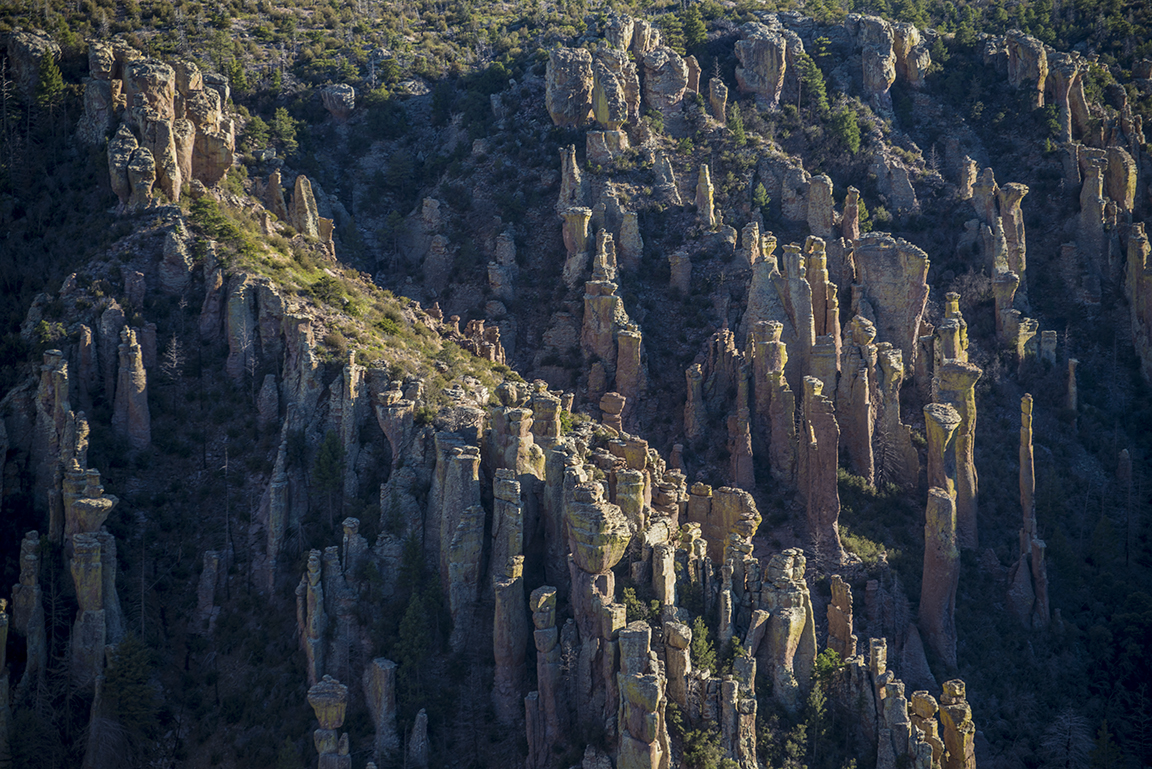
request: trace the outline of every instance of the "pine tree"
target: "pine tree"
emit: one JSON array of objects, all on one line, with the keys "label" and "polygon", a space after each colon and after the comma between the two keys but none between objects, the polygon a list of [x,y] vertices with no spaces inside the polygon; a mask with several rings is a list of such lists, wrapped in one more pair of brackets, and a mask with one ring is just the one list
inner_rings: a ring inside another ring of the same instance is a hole
[{"label": "pine tree", "polygon": [[732,103],[729,109],[728,124],[734,143],[738,147],[743,147],[746,143],[746,134],[740,109],[738,103]]},{"label": "pine tree", "polygon": [[753,193],[752,202],[754,207],[761,210],[762,215],[767,216],[766,210],[771,200],[762,182],[758,183]]},{"label": "pine tree", "polygon": [[685,55],[685,35],[683,25],[679,17],[672,13],[665,13],[658,22],[661,31],[664,44],[682,56]]},{"label": "pine tree", "polygon": [[811,57],[806,53],[799,53],[797,63],[800,79],[800,92],[798,96],[798,109],[801,105],[801,100],[805,93],[809,96],[809,103],[814,106],[820,115],[826,114],[828,110],[826,87],[823,74]]},{"label": "pine tree", "polygon": [[707,41],[707,30],[697,5],[693,4],[683,13],[683,31],[686,48],[690,51],[698,51]]},{"label": "pine tree", "polygon": [[703,617],[698,616],[694,621],[692,630],[693,636],[690,647],[690,655],[694,667],[700,669],[707,669],[714,672],[716,668],[716,653],[713,645],[709,638],[709,632]]},{"label": "pine tree", "polygon": [[54,58],[50,53],[42,57],[39,76],[35,92],[35,99],[37,104],[41,109],[51,112],[62,102],[64,91],[64,84],[61,72]]}]

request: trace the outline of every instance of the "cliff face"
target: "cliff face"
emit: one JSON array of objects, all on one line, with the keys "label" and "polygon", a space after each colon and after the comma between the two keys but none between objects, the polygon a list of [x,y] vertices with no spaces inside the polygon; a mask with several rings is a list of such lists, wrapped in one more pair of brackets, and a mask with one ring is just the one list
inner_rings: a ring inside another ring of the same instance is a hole
[{"label": "cliff face", "polygon": [[[1099,65],[1017,31],[983,38],[974,53],[959,38],[855,13],[834,24],[767,11],[740,20],[712,18],[686,50],[673,24],[609,13],[513,72],[502,63],[456,85],[396,77],[397,52],[361,51],[367,75],[310,92],[287,70],[231,82],[147,39],[92,40],[79,57],[38,34],[16,33],[4,49],[18,87],[41,98],[58,59],[81,111],[73,156],[107,187],[116,241],[27,306],[10,348],[26,354],[0,404],[0,506],[12,617],[0,600],[0,764],[20,765],[55,738],[48,765],[114,766],[118,755],[185,765],[453,766],[668,768],[721,760],[752,769],[802,749],[812,765],[850,756],[863,766],[970,767],[1007,755],[1010,731],[1023,763],[1053,760],[1054,727],[1006,693],[1058,702],[1078,751],[1101,693],[1086,671],[1113,660],[1143,671],[1136,652],[1145,573],[1141,456],[1150,353],[1146,155],[1135,82],[1098,103]],[[1018,103],[1030,128],[1048,103],[1061,141],[1041,154],[1032,136],[996,139],[980,116]],[[1040,670],[1067,658],[1078,688],[1059,693]],[[956,96],[952,76],[987,89],[979,110]]]}]

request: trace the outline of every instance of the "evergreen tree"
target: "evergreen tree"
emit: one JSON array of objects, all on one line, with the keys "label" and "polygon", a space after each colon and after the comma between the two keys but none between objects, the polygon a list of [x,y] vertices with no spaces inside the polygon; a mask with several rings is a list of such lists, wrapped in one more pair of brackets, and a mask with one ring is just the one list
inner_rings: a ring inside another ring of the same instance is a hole
[{"label": "evergreen tree", "polygon": [[709,632],[703,617],[699,616],[694,620],[692,631],[693,635],[690,647],[690,655],[694,668],[705,669],[715,672],[716,666],[716,654],[713,644],[709,638]]},{"label": "evergreen tree", "polygon": [[705,24],[697,5],[693,4],[683,13],[683,31],[686,48],[690,51],[696,51],[703,47],[707,40],[707,32]]},{"label": "evergreen tree", "polygon": [[831,125],[832,132],[838,137],[851,154],[855,154],[860,150],[861,137],[856,112],[849,106],[845,105],[836,111],[832,118]]},{"label": "evergreen tree", "polygon": [[728,127],[730,131],[734,142],[737,147],[743,147],[746,143],[746,134],[740,109],[738,103],[732,103],[729,108]]},{"label": "evergreen tree", "polygon": [[758,183],[753,193],[752,202],[754,207],[760,210],[763,216],[767,216],[766,210],[770,202],[770,198],[763,183]]},{"label": "evergreen tree", "polygon": [[818,114],[822,116],[828,112],[828,104],[825,81],[823,74],[812,58],[806,53],[800,53],[797,58],[797,64],[800,81],[800,91],[798,95],[798,108],[800,107],[803,96],[807,94],[810,105],[814,106]]},{"label": "evergreen tree", "polygon": [[270,126],[273,136],[282,143],[285,155],[295,154],[298,149],[297,132],[297,121],[290,116],[286,108],[281,107],[276,109]]},{"label": "evergreen tree", "polygon": [[64,84],[61,72],[57,63],[51,53],[42,57],[38,81],[35,91],[35,99],[37,104],[41,109],[51,112],[63,101]]},{"label": "evergreen tree", "polygon": [[665,13],[658,22],[662,35],[663,43],[682,56],[686,54],[685,47],[685,36],[683,24],[678,16],[672,13]]}]

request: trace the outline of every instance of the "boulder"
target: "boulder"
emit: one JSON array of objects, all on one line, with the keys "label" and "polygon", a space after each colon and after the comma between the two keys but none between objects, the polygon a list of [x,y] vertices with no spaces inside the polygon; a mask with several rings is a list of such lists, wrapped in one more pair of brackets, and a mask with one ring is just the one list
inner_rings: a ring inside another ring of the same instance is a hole
[{"label": "boulder", "polygon": [[348,119],[355,107],[355,100],[356,96],[355,89],[349,84],[335,84],[324,87],[320,93],[322,103],[329,113],[338,120],[343,121]]}]

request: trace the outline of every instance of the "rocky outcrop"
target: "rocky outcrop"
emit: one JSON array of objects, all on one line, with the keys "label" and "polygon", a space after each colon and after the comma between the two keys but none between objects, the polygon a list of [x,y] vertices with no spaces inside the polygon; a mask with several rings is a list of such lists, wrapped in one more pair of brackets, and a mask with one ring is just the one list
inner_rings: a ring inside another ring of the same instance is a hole
[{"label": "rocky outcrop", "polygon": [[771,475],[779,482],[788,484],[794,481],[797,461],[796,398],[784,375],[788,357],[786,344],[781,341],[783,324],[777,321],[762,321],[753,326],[750,346],[753,351],[753,385],[755,412],[753,427],[753,450],[767,453]]},{"label": "rocky outcrop", "polygon": [[325,608],[325,597],[321,571],[322,567],[321,552],[313,549],[309,555],[305,572],[295,592],[296,598],[297,624],[301,643],[306,659],[306,669],[308,684],[313,685],[319,682],[324,675],[325,667],[325,635],[328,624],[328,617]]},{"label": "rocky outcrop", "polygon": [[831,598],[827,609],[828,631],[828,648],[837,652],[842,660],[847,660],[856,656],[857,638],[853,633],[853,612],[851,587],[838,575],[832,575],[830,582],[831,588]]},{"label": "rocky outcrop", "polygon": [[19,92],[27,99],[34,96],[45,57],[50,57],[55,60],[60,59],[61,49],[51,38],[38,32],[16,31],[7,36],[7,57],[9,64],[9,76]]},{"label": "rocky outcrop", "polygon": [[1143,223],[1134,223],[1130,231],[1127,250],[1127,260],[1125,280],[1125,289],[1130,311],[1130,319],[1132,340],[1141,364],[1141,371],[1146,381],[1152,382],[1152,266],[1149,262],[1149,257],[1152,251]]},{"label": "rocky outcrop", "polygon": [[709,81],[709,108],[711,116],[722,125],[726,125],[726,108],[728,97],[728,88],[720,78],[712,77]]},{"label": "rocky outcrop", "polygon": [[841,510],[836,477],[837,472],[840,433],[835,416],[835,408],[831,400],[822,394],[824,383],[814,377],[804,377],[803,417],[804,431],[801,437],[799,470],[800,488],[807,510],[808,537],[818,558],[832,564],[842,563],[845,557],[839,537],[838,517]]},{"label": "rocky outcrop", "polygon": [[322,104],[329,113],[338,120],[347,121],[355,107],[356,92],[352,86],[347,84],[335,84],[324,87],[320,92]]},{"label": "rocky outcrop", "polygon": [[671,753],[665,718],[666,695],[665,690],[667,681],[663,667],[650,656],[651,628],[646,622],[636,621],[619,631],[620,668],[618,673],[619,707],[619,750],[616,765],[618,769],[659,769],[668,766]]},{"label": "rocky outcrop", "polygon": [[975,769],[976,764],[974,740],[976,729],[971,717],[971,709],[966,700],[965,687],[963,680],[954,679],[944,682],[940,704],[940,718],[946,754],[943,765],[944,769]]},{"label": "rocky outcrop", "polygon": [[290,210],[289,219],[293,227],[301,234],[307,237],[314,238],[319,238],[319,217],[311,184],[307,178],[302,174],[296,177]]},{"label": "rocky outcrop", "polygon": [[70,648],[70,668],[74,681],[82,685],[92,682],[102,671],[105,658],[105,645],[119,643],[123,634],[119,603],[115,596],[115,547],[113,538],[106,534],[85,533],[75,535],[72,540],[72,553],[70,568],[76,590],[78,613],[72,632]]},{"label": "rocky outcrop", "polygon": [[152,153],[147,147],[138,147],[132,154],[126,169],[131,192],[127,205],[132,208],[147,208],[152,202],[152,191],[157,178],[156,162]]},{"label": "rocky outcrop", "polygon": [[1033,399],[1029,393],[1021,398],[1020,459],[1019,480],[1022,524],[1019,534],[1019,557],[1010,569],[1008,577],[1009,586],[1007,600],[1009,608],[1025,627],[1042,628],[1049,624],[1050,616],[1046,562],[1046,545],[1038,534],[1035,505],[1035,477],[1032,438],[1032,417]]},{"label": "rocky outcrop", "polygon": [[1060,130],[1060,142],[1069,143],[1078,137],[1083,137],[1089,126],[1090,118],[1083,85],[1083,77],[1088,69],[1088,62],[1076,53],[1054,53],[1048,60],[1049,72],[1045,90],[1054,93],[1058,111]]},{"label": "rocky outcrop", "polygon": [[313,732],[313,741],[319,755],[318,769],[351,769],[352,759],[350,755],[348,733],[339,734],[339,729],[343,726],[348,700],[348,688],[330,676],[325,675],[323,679],[311,686],[308,692],[307,699],[319,722],[319,728]]},{"label": "rocky outcrop", "polygon": [[1133,210],[1136,197],[1137,175],[1137,164],[1128,151],[1121,147],[1111,145],[1107,150],[1104,190],[1108,197],[1115,202],[1120,212],[1129,213]]},{"label": "rocky outcrop", "polygon": [[15,690],[15,699],[19,700],[26,691],[40,686],[47,671],[48,651],[40,578],[41,542],[37,531],[31,531],[24,536],[20,546],[19,581],[12,589],[12,630],[24,637],[26,648],[26,659],[24,672]]},{"label": "rocky outcrop", "polygon": [[591,52],[582,48],[573,49],[558,47],[550,50],[546,76],[546,106],[555,125],[576,127],[583,126],[590,118],[592,111],[592,94],[594,85]]},{"label": "rocky outcrop", "polygon": [[373,759],[379,763],[383,763],[395,755],[399,747],[396,718],[396,662],[383,658],[375,658],[365,667],[362,681],[366,703],[370,712],[375,731],[373,746]]},{"label": "rocky outcrop", "polygon": [[600,126],[611,131],[618,131],[625,122],[635,122],[639,119],[640,103],[640,82],[635,65],[623,49],[601,45],[593,55],[592,73],[593,77],[592,104],[593,116]]},{"label": "rocky outcrop", "polygon": [[758,668],[767,671],[772,678],[774,699],[790,712],[797,713],[811,685],[811,678],[816,652],[814,619],[808,587],[804,579],[806,559],[799,549],[787,549],[772,557],[765,571],[762,592],[762,608],[769,612],[767,631],[758,651],[754,650]]},{"label": "rocky outcrop", "polygon": [[119,347],[119,372],[112,419],[113,428],[128,440],[131,447],[138,451],[147,450],[151,444],[150,412],[148,404],[147,383],[141,348],[135,329],[125,328],[120,331],[121,343]]},{"label": "rocky outcrop", "polygon": [[537,653],[536,657],[538,690],[531,693],[525,698],[525,711],[529,750],[528,766],[534,769],[544,769],[550,761],[552,747],[561,736],[567,719],[562,719],[562,714],[567,712],[566,703],[561,702],[561,650],[556,622],[556,588],[545,586],[532,591],[529,604],[534,627],[533,638]]},{"label": "rocky outcrop", "polygon": [[702,164],[699,171],[696,192],[695,202],[697,210],[697,217],[700,224],[708,229],[714,229],[716,225],[713,197],[714,193],[708,164]]},{"label": "rocky outcrop", "polygon": [[523,555],[514,555],[507,558],[502,573],[494,578],[495,600],[495,612],[493,628],[493,644],[495,660],[495,670],[492,696],[498,720],[505,725],[513,725],[521,720],[520,707],[525,688],[528,629],[523,579]]},{"label": "rocky outcrop", "polygon": [[827,175],[823,174],[811,179],[809,183],[807,220],[811,234],[819,238],[828,238],[832,237],[835,218],[834,205],[832,197],[833,186],[832,181]]},{"label": "rocky outcrop", "polygon": [[980,368],[970,363],[949,359],[944,362],[937,372],[937,389],[940,400],[955,409],[960,419],[955,435],[956,475],[956,505],[958,541],[961,548],[972,549],[978,546],[977,521],[977,506],[978,478],[974,462],[974,444],[976,419],[975,384],[983,373]]},{"label": "rocky outcrop", "polygon": [[655,170],[655,183],[654,188],[657,196],[670,205],[678,207],[682,205],[682,200],[680,195],[674,170],[671,163],[666,154],[662,152],[656,155]]},{"label": "rocky outcrop", "polygon": [[664,46],[658,46],[645,54],[640,60],[643,67],[643,101],[645,106],[662,114],[667,118],[679,111],[688,86],[688,69],[685,60],[671,48]]},{"label": "rocky outcrop", "polygon": [[1033,108],[1044,106],[1044,91],[1048,76],[1048,63],[1044,45],[1037,39],[1018,30],[1011,30],[1005,38],[1008,56],[1008,81],[1014,88],[1025,91],[1028,96],[1028,104]]},{"label": "rocky outcrop", "polygon": [[860,238],[854,253],[858,285],[853,286],[853,310],[875,324],[879,339],[889,342],[901,351],[905,366],[915,366],[918,339],[929,290],[926,280],[929,263],[927,254],[915,245],[885,233],[867,233]]},{"label": "rocky outcrop", "polygon": [[748,22],[740,28],[741,38],[735,43],[735,53],[739,63],[736,69],[736,77],[739,88],[744,93],[754,95],[764,109],[777,109],[782,93],[787,66],[788,40],[782,33],[757,22]]},{"label": "rocky outcrop", "polygon": [[128,166],[134,153],[138,147],[138,143],[135,137],[127,126],[122,124],[108,146],[108,158],[111,187],[122,205],[127,205],[132,195],[133,188],[128,173]]},{"label": "rocky outcrop", "polygon": [[845,342],[841,376],[836,397],[840,438],[850,462],[852,470],[871,484],[875,482],[875,467],[873,449],[873,439],[878,405],[877,364],[876,330],[872,322],[857,314],[850,322]]},{"label": "rocky outcrop", "polygon": [[933,487],[929,489],[925,526],[925,543],[919,623],[929,645],[944,664],[951,670],[956,666],[956,645],[955,604],[960,568],[959,551],[957,547],[955,499],[946,489]]},{"label": "rocky outcrop", "polygon": [[895,40],[891,24],[878,17],[867,16],[859,18],[859,35],[864,91],[872,99],[874,104],[882,109],[891,110],[891,97],[889,91],[896,78],[896,66],[897,60],[894,49]]}]

